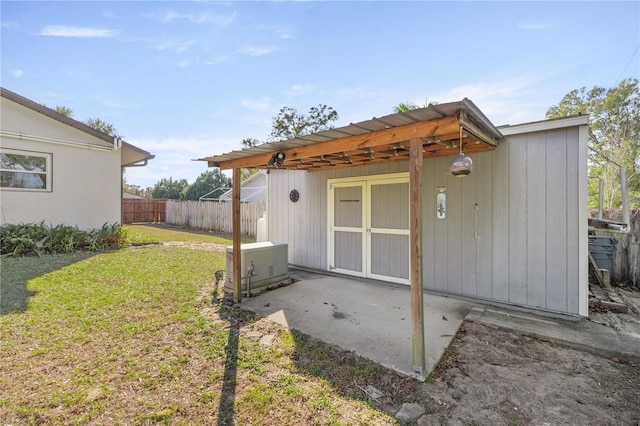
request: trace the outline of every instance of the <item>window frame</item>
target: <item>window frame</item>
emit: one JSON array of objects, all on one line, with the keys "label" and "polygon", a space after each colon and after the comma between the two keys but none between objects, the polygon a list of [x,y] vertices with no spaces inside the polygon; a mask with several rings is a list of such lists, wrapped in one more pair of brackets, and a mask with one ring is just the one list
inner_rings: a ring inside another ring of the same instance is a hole
[{"label": "window frame", "polygon": [[0,173],[19,173],[44,175],[46,180],[45,184],[45,188],[8,187],[0,186],[0,191],[13,191],[36,192],[52,192],[53,188],[52,177],[52,159],[53,155],[52,153],[6,148],[2,147],[0,150],[0,154],[20,155],[27,157],[39,157],[45,159],[45,171],[41,172],[24,170],[3,169],[0,165]]}]

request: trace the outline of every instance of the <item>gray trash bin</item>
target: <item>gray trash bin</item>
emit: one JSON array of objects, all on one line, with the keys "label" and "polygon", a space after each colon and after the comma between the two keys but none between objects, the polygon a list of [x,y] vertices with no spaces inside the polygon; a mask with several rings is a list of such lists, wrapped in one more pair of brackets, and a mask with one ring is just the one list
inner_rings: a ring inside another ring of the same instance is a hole
[{"label": "gray trash bin", "polygon": [[615,248],[617,242],[613,237],[595,236],[589,236],[589,251],[599,269],[607,269],[611,274],[613,267],[613,259]]}]

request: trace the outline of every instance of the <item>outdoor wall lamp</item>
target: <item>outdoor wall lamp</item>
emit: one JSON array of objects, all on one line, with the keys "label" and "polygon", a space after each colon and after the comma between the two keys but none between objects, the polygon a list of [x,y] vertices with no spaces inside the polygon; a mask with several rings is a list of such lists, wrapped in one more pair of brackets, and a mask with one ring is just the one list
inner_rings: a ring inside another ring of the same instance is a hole
[{"label": "outdoor wall lamp", "polygon": [[460,177],[464,177],[468,175],[472,172],[473,167],[473,163],[471,158],[465,155],[462,150],[462,127],[460,127],[460,153],[450,162],[449,170],[453,176]]},{"label": "outdoor wall lamp", "polygon": [[282,166],[286,157],[286,155],[281,150],[273,155],[267,164],[267,165],[271,167],[272,166],[278,167]]}]

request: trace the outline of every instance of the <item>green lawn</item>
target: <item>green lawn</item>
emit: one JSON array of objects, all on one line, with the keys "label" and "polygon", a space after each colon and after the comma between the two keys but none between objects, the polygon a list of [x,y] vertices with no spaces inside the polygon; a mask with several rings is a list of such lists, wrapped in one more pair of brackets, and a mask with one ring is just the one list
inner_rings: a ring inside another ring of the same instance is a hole
[{"label": "green lawn", "polygon": [[[163,243],[174,241],[199,244],[149,244],[101,254],[78,254],[23,258],[2,258],[0,334],[0,418],[3,424],[171,424],[198,425],[211,424],[264,425],[283,424],[396,424],[395,420],[366,398],[361,389],[369,383],[379,383],[392,374],[374,364],[289,331],[223,303],[211,303],[214,271],[224,268],[224,247],[232,241],[215,235],[138,225],[127,227],[134,241]],[[394,406],[403,401],[407,394],[399,391]]]}]

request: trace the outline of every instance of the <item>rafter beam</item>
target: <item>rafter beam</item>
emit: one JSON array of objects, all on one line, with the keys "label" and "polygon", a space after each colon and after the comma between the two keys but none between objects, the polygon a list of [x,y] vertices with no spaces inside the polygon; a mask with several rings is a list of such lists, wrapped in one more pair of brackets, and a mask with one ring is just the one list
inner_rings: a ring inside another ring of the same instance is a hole
[{"label": "rafter beam", "polygon": [[459,111],[458,116],[458,121],[463,128],[484,143],[494,147],[498,146],[498,141],[469,119],[468,115],[463,111]]},{"label": "rafter beam", "polygon": [[[291,160],[296,160],[319,156],[323,154],[331,154],[354,150],[364,149],[406,141],[412,139],[452,133],[456,131],[459,125],[456,117],[452,116],[430,121],[409,124],[366,134],[347,137],[326,142],[292,148],[284,150],[286,157],[285,163]],[[265,167],[274,152],[269,152],[248,157],[216,163],[210,161],[210,165],[223,169]]]}]

